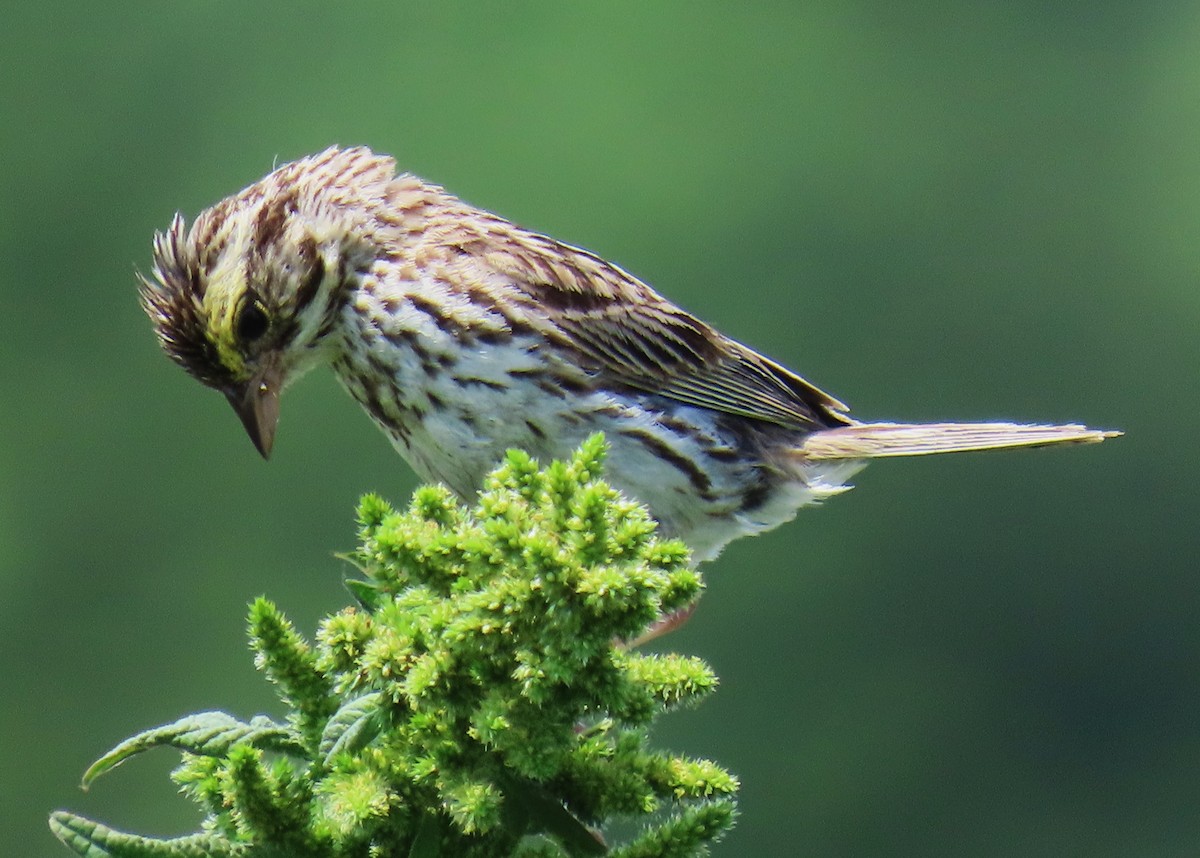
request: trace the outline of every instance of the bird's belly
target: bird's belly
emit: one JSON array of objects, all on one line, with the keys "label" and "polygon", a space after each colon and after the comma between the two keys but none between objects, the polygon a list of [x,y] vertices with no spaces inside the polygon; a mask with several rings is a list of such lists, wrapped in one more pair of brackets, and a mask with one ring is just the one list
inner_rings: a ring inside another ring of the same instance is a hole
[{"label": "bird's belly", "polygon": [[798,508],[830,493],[832,488],[795,470],[784,469],[763,457],[761,444],[747,442],[717,413],[644,394],[602,388],[576,367],[547,368],[534,346],[517,344],[457,354],[452,362],[427,355],[420,359],[398,360],[395,349],[361,367],[343,360],[334,365],[342,384],[366,409],[421,478],[444,483],[465,499],[471,498],[508,448],[521,448],[544,461],[566,458],[590,435],[602,430],[610,446],[605,478],[618,489],[647,505],[666,535],[683,539],[698,562],[715,557],[731,539],[768,530],[794,517]]}]

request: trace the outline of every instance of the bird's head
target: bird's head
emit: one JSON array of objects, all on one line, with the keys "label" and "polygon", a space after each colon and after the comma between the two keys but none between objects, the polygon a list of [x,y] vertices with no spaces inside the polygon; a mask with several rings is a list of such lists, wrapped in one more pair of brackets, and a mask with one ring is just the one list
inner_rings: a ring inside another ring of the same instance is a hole
[{"label": "bird's head", "polygon": [[282,166],[258,182],[201,213],[190,227],[177,214],[169,228],[155,236],[153,277],[142,277],[141,300],[165,352],[191,375],[227,397],[259,452],[266,458],[271,451],[283,387],[336,350],[341,335],[338,318],[349,287],[368,270],[378,253],[379,212],[395,173],[394,161],[361,148],[331,150]]}]

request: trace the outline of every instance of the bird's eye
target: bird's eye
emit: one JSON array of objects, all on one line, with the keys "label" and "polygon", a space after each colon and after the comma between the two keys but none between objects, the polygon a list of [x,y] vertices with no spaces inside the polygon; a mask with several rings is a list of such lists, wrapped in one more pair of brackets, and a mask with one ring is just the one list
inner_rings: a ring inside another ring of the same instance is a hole
[{"label": "bird's eye", "polygon": [[236,322],[236,334],[238,341],[244,344],[249,344],[261,338],[269,329],[270,321],[265,308],[261,300],[254,296],[248,296],[240,309]]}]

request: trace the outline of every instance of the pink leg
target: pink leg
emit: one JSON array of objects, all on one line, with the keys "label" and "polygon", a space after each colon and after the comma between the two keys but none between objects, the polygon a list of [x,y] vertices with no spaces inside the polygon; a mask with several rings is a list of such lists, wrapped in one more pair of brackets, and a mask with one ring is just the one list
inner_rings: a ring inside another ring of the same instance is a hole
[{"label": "pink leg", "polygon": [[683,626],[695,611],[698,604],[698,600],[682,608],[660,617],[656,620],[643,632],[632,640],[620,642],[620,646],[625,649],[638,647]]}]

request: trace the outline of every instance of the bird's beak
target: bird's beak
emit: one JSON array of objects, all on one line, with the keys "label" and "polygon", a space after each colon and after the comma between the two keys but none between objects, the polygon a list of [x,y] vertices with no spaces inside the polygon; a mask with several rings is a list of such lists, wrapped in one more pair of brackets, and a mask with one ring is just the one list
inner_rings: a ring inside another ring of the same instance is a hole
[{"label": "bird's beak", "polygon": [[268,459],[272,449],[279,412],[279,403],[282,373],[272,368],[266,368],[246,381],[225,391],[226,397],[241,420],[246,431],[254,445],[264,459]]}]

